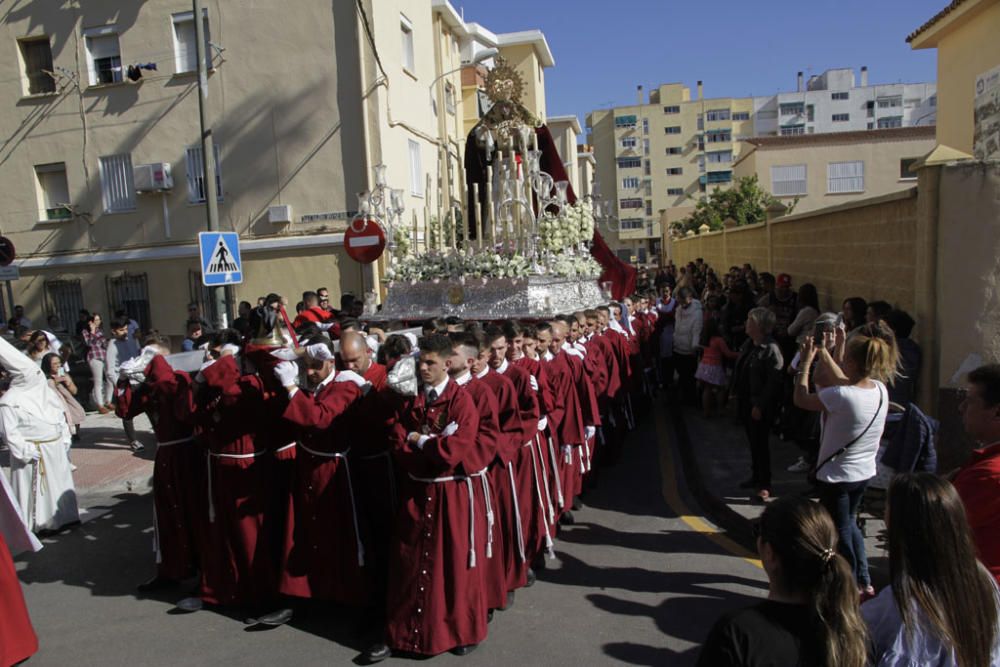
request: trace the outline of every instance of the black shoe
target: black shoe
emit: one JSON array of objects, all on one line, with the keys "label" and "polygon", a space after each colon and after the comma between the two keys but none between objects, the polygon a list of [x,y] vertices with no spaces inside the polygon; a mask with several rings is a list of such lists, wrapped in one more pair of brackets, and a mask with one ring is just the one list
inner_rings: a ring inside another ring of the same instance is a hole
[{"label": "black shoe", "polygon": [[282,608],[269,613],[268,613],[257,618],[257,624],[261,624],[275,627],[283,625],[289,622],[292,618],[293,614],[293,610],[289,608]]},{"label": "black shoe", "polygon": [[529,587],[533,586],[536,582],[537,578],[535,573],[533,569],[529,568],[527,574],[527,579],[525,587]]},{"label": "black shoe", "polygon": [[514,605],[515,599],[515,591],[508,591],[507,596],[506,594],[505,604],[503,608],[503,611],[509,610]]},{"label": "black shoe", "polygon": [[457,647],[450,650],[453,655],[460,656],[465,656],[469,654],[474,651],[478,646],[474,644],[472,645],[466,645]]},{"label": "black shoe", "polygon": [[363,664],[372,664],[380,662],[392,656],[392,650],[384,643],[377,643],[364,651],[361,656]]},{"label": "black shoe", "polygon": [[739,484],[739,489],[744,489],[757,488],[758,484],[756,480],[752,478],[744,481]]},{"label": "black shoe", "polygon": [[494,609],[489,609],[487,615],[487,622],[490,623],[493,621],[494,615]]},{"label": "black shoe", "polygon": [[583,504],[580,498],[576,497],[573,501],[572,508],[573,510],[578,511],[582,509],[583,508]]},{"label": "black shoe", "polygon": [[565,525],[567,526],[575,524],[575,519],[571,511],[567,510],[560,517],[558,521],[559,525]]},{"label": "black shoe", "polygon": [[137,591],[144,593],[167,589],[177,586],[177,582],[173,580],[157,576],[156,576],[137,586]]}]

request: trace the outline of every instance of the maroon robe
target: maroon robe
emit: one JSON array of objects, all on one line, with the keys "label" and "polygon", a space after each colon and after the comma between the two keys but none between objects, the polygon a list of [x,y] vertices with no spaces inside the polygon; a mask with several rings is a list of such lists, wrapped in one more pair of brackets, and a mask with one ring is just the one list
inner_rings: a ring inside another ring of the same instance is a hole
[{"label": "maroon robe", "polygon": [[370,590],[349,465],[346,457],[353,439],[346,427],[345,414],[361,395],[361,390],[352,382],[337,382],[332,378],[312,395],[300,389],[290,399],[283,415],[286,422],[292,424],[299,439],[295,461],[296,473],[289,498],[279,592],[288,595],[361,605],[369,600]]},{"label": "maroon robe", "polygon": [[551,539],[546,539],[546,526],[538,522],[545,519],[545,511],[536,488],[536,459],[531,452],[539,440],[538,426],[542,415],[540,410],[539,395],[541,384],[538,379],[539,391],[532,384],[532,374],[522,365],[507,362],[495,372],[511,380],[516,391],[520,424],[517,440],[520,444],[517,454],[512,460],[508,474],[514,478],[513,488],[517,496],[517,506],[521,521],[521,534],[524,544],[524,559],[520,559],[520,553],[510,580],[511,589],[525,586],[531,563],[540,548],[551,546]]},{"label": "maroon robe", "polygon": [[0,532],[0,611],[0,665],[6,666],[17,664],[35,654],[38,649],[38,641],[31,622],[12,558],[2,534]]},{"label": "maroon robe", "polygon": [[582,455],[580,449],[586,442],[585,425],[571,365],[565,352],[561,351],[546,363],[553,394],[559,398],[557,407],[550,414],[561,446],[557,456],[556,469],[560,476],[564,510],[570,509],[574,499],[581,489],[581,469],[579,465]]},{"label": "maroon robe", "polygon": [[[478,443],[479,418],[472,397],[451,381],[434,403],[428,406],[424,390],[407,402],[394,428],[393,453],[407,478],[400,480],[401,507],[397,517],[391,548],[387,598],[387,643],[392,649],[433,656],[459,646],[482,643],[487,633],[487,609],[480,568],[485,557],[486,517],[476,500],[482,493],[479,478],[467,478],[467,473],[483,470],[496,453]],[[410,431],[430,436],[421,448],[406,441]],[[458,429],[448,437],[441,433],[453,421]]]},{"label": "maroon robe", "polygon": [[230,605],[266,602],[277,593],[277,557],[283,530],[281,517],[275,516],[272,451],[284,446],[277,428],[284,401],[266,391],[259,376],[241,375],[234,356],[224,356],[203,371],[204,385],[196,389],[190,405],[191,414],[208,449],[208,522],[205,545],[200,554],[202,574],[199,596],[208,603]]},{"label": "maroon robe", "polygon": [[527,569],[524,564],[527,560],[523,527],[524,521],[520,506],[520,498],[517,494],[520,469],[514,464],[521,458],[521,451],[525,443],[530,441],[530,435],[525,432],[522,426],[517,391],[512,380],[488,368],[480,380],[495,395],[499,408],[499,421],[501,434],[498,459],[491,468],[490,472],[497,501],[497,524],[502,535],[505,591],[514,590],[525,585]]},{"label": "maroon robe", "polygon": [[[489,500],[486,558],[480,570],[484,579],[484,589],[487,601],[487,607],[491,609],[504,608],[506,599],[507,583],[506,543],[513,538],[504,533],[506,526],[501,519],[503,512],[499,509],[504,499],[497,484],[495,470],[506,470],[494,460],[489,472],[491,494]],[[471,377],[460,387],[473,398],[479,417],[478,445],[482,448],[491,448],[494,452],[498,451],[500,441],[506,438],[499,420],[499,415],[503,410],[490,386],[479,378]],[[489,526],[489,512],[494,515],[492,531]],[[487,499],[476,497],[477,503],[485,503]]]},{"label": "maroon robe", "polygon": [[118,383],[116,414],[124,419],[133,418],[143,412],[148,415],[157,439],[153,471],[154,539],[158,577],[181,581],[198,570],[198,553],[206,527],[205,450],[195,439],[192,425],[182,418],[181,413],[191,394],[191,378],[187,373],[174,370],[164,358],[158,355],[152,359],[144,371],[146,382],[134,388],[127,379]]}]

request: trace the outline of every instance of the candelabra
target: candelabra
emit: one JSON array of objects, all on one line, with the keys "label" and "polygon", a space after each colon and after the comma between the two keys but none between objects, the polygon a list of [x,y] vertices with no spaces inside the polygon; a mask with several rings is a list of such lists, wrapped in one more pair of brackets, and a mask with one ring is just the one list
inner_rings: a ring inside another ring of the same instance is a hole
[{"label": "candelabra", "polygon": [[389,187],[386,174],[388,168],[383,164],[378,164],[373,167],[375,186],[372,190],[358,193],[358,216],[351,224],[352,228],[361,221],[367,218],[374,218],[382,227],[385,232],[387,247],[390,253],[390,262],[392,262],[397,245],[397,239],[396,228],[402,225],[402,215],[405,210],[403,190]]},{"label": "candelabra", "polygon": [[603,196],[599,193],[596,179],[593,188],[595,192],[591,199],[592,208],[595,222],[598,226],[603,225],[608,231],[616,233],[621,232],[620,220],[614,214],[614,204],[610,201],[604,201]]}]

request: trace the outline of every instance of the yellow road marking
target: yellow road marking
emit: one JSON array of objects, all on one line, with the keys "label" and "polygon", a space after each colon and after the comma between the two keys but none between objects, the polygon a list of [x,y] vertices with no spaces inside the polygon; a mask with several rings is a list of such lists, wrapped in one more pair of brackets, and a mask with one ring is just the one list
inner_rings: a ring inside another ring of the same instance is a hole
[{"label": "yellow road marking", "polygon": [[676,486],[676,469],[671,449],[671,441],[663,410],[656,410],[656,427],[659,444],[662,478],[662,493],[665,501],[684,523],[696,532],[701,534],[728,552],[759,568],[763,567],[760,559],[701,518],[691,512],[682,499]]}]

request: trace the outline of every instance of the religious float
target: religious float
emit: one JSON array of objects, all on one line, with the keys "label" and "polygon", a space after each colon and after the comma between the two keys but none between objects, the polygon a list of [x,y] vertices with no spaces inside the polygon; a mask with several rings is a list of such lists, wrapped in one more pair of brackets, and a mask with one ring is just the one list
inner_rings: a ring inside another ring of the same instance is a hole
[{"label": "religious float", "polygon": [[634,286],[634,270],[616,259],[595,228],[595,221],[603,212],[600,204],[589,197],[577,199],[548,128],[533,117],[520,103],[523,82],[515,69],[498,57],[486,77],[486,94],[494,104],[468,135],[464,167],[466,194],[445,211],[404,214],[403,192],[387,187],[384,166],[375,166],[375,189],[359,194],[359,214],[352,222],[346,236],[347,250],[361,262],[375,261],[365,247],[386,245],[382,307],[376,311],[374,294],[366,295],[366,319],[413,321],[452,316],[468,319],[542,318],[593,307],[622,296]]}]

